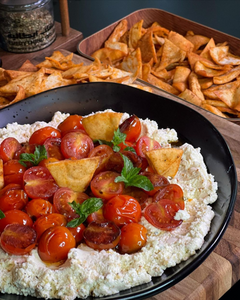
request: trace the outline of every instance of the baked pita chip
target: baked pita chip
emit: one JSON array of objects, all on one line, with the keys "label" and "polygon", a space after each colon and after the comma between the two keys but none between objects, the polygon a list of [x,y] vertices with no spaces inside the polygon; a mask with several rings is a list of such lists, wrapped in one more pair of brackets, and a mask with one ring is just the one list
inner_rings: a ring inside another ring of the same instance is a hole
[{"label": "baked pita chip", "polygon": [[174,44],[180,48],[183,51],[187,53],[190,52],[192,52],[194,48],[194,45],[188,40],[185,37],[178,33],[173,31],[170,31],[168,35],[168,39]]},{"label": "baked pita chip", "polygon": [[212,77],[219,76],[226,73],[229,70],[224,68],[220,69],[210,68],[205,66],[202,62],[198,61],[197,61],[194,66],[194,69],[195,73],[201,76],[206,77]]},{"label": "baked pita chip", "polygon": [[137,48],[138,47],[139,47],[141,51],[142,60],[144,63],[148,63],[152,58],[154,62],[157,62],[157,57],[154,43],[153,38],[153,32],[151,31],[149,31],[145,34],[144,34],[138,42]]},{"label": "baked pita chip", "polygon": [[173,177],[175,176],[178,170],[180,165],[183,152],[183,150],[182,149],[172,148],[159,148],[161,149],[151,150],[145,153],[146,156],[150,166],[151,166],[156,173],[163,176],[168,177],[168,176]]},{"label": "baked pita chip", "polygon": [[195,105],[200,106],[202,105],[203,100],[200,98],[190,90],[189,89],[185,89],[182,93],[178,95],[181,98]]},{"label": "baked pita chip", "polygon": [[128,54],[123,60],[119,66],[120,69],[130,72],[135,75],[135,80],[137,77],[141,78],[142,76],[142,61],[140,48],[137,48],[136,50]]},{"label": "baked pita chip", "polygon": [[10,81],[19,77],[22,78],[33,74],[33,72],[20,71],[14,70],[5,70],[5,77],[6,77],[8,81]]},{"label": "baked pita chip", "polygon": [[218,108],[208,104],[203,104],[202,107],[210,112],[214,113],[214,114],[224,118],[227,118],[227,116],[218,109]]},{"label": "baked pita chip", "polygon": [[55,71],[55,72],[44,78],[41,85],[41,91],[44,91],[52,89],[58,87],[65,86],[77,83],[75,79],[65,79],[62,77],[62,73],[58,71]]},{"label": "baked pita chip", "polygon": [[209,52],[214,62],[220,65],[224,65],[228,64],[233,65],[240,65],[240,57],[234,55],[229,52],[229,46],[217,46],[219,47],[214,47],[210,48]]},{"label": "baked pita chip", "polygon": [[192,71],[188,68],[181,66],[177,66],[174,73],[172,86],[174,87],[181,92],[183,92],[188,86],[188,78],[191,72]]},{"label": "baked pita chip", "polygon": [[216,84],[224,84],[234,80],[235,79],[240,75],[240,66],[237,66],[226,73],[222,75],[213,77],[213,83]]},{"label": "baked pita chip", "polygon": [[213,84],[213,79],[211,78],[198,78],[198,80],[202,90],[206,89],[212,86]]},{"label": "baked pita chip", "polygon": [[188,31],[185,37],[188,40],[194,45],[194,47],[192,51],[195,52],[201,47],[204,45],[205,45],[209,42],[210,38],[207,37],[202,35],[197,35],[197,34],[195,35],[192,31]]},{"label": "baked pita chip", "polygon": [[98,139],[107,141],[111,141],[113,137],[114,133],[114,132],[119,126],[120,121],[122,117],[122,113],[111,112],[107,111],[108,112],[98,113],[85,117],[82,119],[82,123],[87,134],[94,140]]},{"label": "baked pita chip", "polygon": [[91,55],[94,59],[99,59],[100,61],[104,63],[105,62],[110,62],[108,63],[114,64],[124,58],[126,55],[123,51],[116,49],[106,48],[102,48],[97,50]]},{"label": "baked pita chip", "polygon": [[149,74],[148,77],[148,82],[163,90],[173,94],[176,95],[180,94],[179,93],[179,91],[174,87],[158,78],[151,74]]},{"label": "baked pita chip", "polygon": [[118,42],[123,35],[127,32],[128,28],[128,21],[125,19],[124,19],[119,22],[119,23],[115,28],[110,36],[109,35],[108,41],[111,42]]},{"label": "baked pita chip", "polygon": [[38,69],[33,63],[32,64],[30,60],[26,60],[18,70],[18,71],[29,72],[34,72],[38,71]]},{"label": "baked pita chip", "polygon": [[4,186],[4,180],[3,165],[3,161],[4,160],[0,159],[0,188],[1,190]]},{"label": "baked pita chip", "polygon": [[100,157],[92,157],[90,158],[86,158],[78,160],[63,160],[56,162],[47,164],[48,169],[55,180],[59,187],[67,187],[71,188],[74,192],[84,192],[87,188],[97,168],[99,163]]},{"label": "baked pita chip", "polygon": [[128,42],[129,48],[131,48],[136,49],[138,45],[138,41],[141,39],[142,35],[142,31],[143,19],[133,25],[130,29],[129,34],[129,38]]},{"label": "baked pita chip", "polygon": [[201,99],[204,100],[205,98],[203,92],[202,94],[200,83],[199,83],[197,75],[193,72],[191,72],[188,78],[189,85],[189,89],[196,95]]},{"label": "baked pita chip", "polygon": [[105,47],[108,48],[115,50],[119,50],[126,54],[127,55],[129,51],[128,48],[127,44],[120,42],[114,42],[106,41],[105,43]]},{"label": "baked pita chip", "polygon": [[223,85],[221,85],[218,89],[214,90],[214,94],[221,100],[229,107],[233,109],[236,109],[236,106],[238,106],[240,102],[239,91],[240,84],[240,80],[239,80]]}]

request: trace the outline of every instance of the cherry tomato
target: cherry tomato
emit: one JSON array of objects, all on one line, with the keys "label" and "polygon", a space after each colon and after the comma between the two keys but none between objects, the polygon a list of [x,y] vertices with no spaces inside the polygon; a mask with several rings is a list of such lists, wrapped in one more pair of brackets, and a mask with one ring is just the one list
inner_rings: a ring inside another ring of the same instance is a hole
[{"label": "cherry tomato", "polygon": [[110,146],[106,145],[99,145],[95,147],[89,152],[88,157],[92,157],[99,156],[100,158],[99,164],[97,169],[95,172],[96,175],[98,173],[105,170],[105,167],[110,157],[114,152],[112,148]]},{"label": "cherry tomato", "polygon": [[46,167],[37,166],[29,168],[29,169],[24,173],[23,180],[25,184],[24,189],[30,198],[48,198],[52,196],[57,191],[58,187],[54,179],[49,171]]},{"label": "cherry tomato", "polygon": [[122,193],[131,196],[138,201],[140,205],[142,210],[150,203],[152,202],[152,197],[148,195],[148,193],[144,190],[143,189],[132,186],[125,188],[124,192]]},{"label": "cherry tomato", "polygon": [[94,221],[100,223],[102,223],[106,221],[106,220],[103,215],[103,210],[101,207],[99,210],[92,213],[87,217],[87,222],[90,223]]},{"label": "cherry tomato", "polygon": [[130,196],[126,195],[119,195],[112,198],[105,203],[103,207],[103,214],[106,219],[110,221],[113,221],[116,225],[120,227],[126,224],[134,222],[139,222],[141,217],[141,207],[137,200]]},{"label": "cherry tomato", "polygon": [[147,240],[147,230],[145,227],[138,223],[131,223],[124,225],[121,229],[121,237],[119,242],[118,247],[119,252],[123,254],[127,253],[129,254],[134,253],[140,250],[146,244]]},{"label": "cherry tomato", "polygon": [[7,137],[9,138],[4,139],[0,145],[0,157],[3,161],[4,162],[8,161],[12,159],[13,159],[15,152],[21,149],[22,147],[20,143],[16,139],[12,137]]},{"label": "cherry tomato", "polygon": [[3,167],[4,179],[4,184],[7,185],[11,183],[23,184],[23,175],[26,170],[26,166],[25,168],[22,164],[20,164],[18,160],[12,159],[14,160],[10,160],[4,163]]},{"label": "cherry tomato", "polygon": [[71,189],[66,187],[62,187],[57,190],[54,195],[53,200],[53,205],[57,212],[63,215],[67,218],[70,219],[74,219],[80,217],[70,205],[69,203],[73,202],[74,201],[77,203],[81,203],[90,197],[87,194],[79,192],[75,192]]},{"label": "cherry tomato", "polygon": [[53,157],[51,157],[41,160],[39,164],[38,165],[38,166],[47,167],[48,164],[50,163],[59,161],[59,160]]},{"label": "cherry tomato", "polygon": [[66,217],[58,213],[54,213],[50,214],[41,216],[37,219],[33,225],[33,228],[36,230],[38,239],[40,238],[44,231],[51,227],[56,226],[66,226],[67,222],[67,221]]},{"label": "cherry tomato", "polygon": [[46,262],[53,263],[54,263],[66,260],[70,249],[74,248],[76,245],[75,239],[71,232],[70,232],[68,228],[61,226],[55,226],[46,230],[42,235],[39,241],[38,246],[38,253],[41,259]]},{"label": "cherry tomato", "polygon": [[176,213],[179,209],[178,205],[172,200],[168,199],[162,199],[157,202],[152,203],[147,206],[144,211],[144,216],[149,223],[158,228],[166,231],[170,231],[177,227],[181,225],[182,221],[183,220],[175,220],[174,217]]},{"label": "cherry tomato", "polygon": [[154,195],[153,200],[154,201],[156,202],[160,200],[161,199],[168,199],[172,200],[178,205],[179,209],[183,210],[185,206],[185,204],[183,198],[183,192],[180,186],[176,184],[169,184],[160,190]]},{"label": "cherry tomato", "polygon": [[124,162],[119,152],[115,152],[111,154],[105,166],[106,170],[116,172],[120,174],[124,166]]},{"label": "cherry tomato", "polygon": [[161,148],[161,145],[155,140],[147,136],[142,136],[137,142],[136,147],[136,151],[139,156],[144,157],[145,157],[145,152],[152,150]]},{"label": "cherry tomato", "polygon": [[67,133],[73,130],[78,129],[84,130],[84,128],[82,122],[82,116],[78,115],[71,115],[68,117],[62,122],[58,125],[58,128],[61,132],[62,136],[63,136]]},{"label": "cherry tomato", "polygon": [[69,158],[73,157],[78,159],[85,158],[87,157],[89,153],[94,147],[94,146],[93,142],[89,136],[78,131],[73,131],[68,133],[62,138],[61,147],[61,151],[65,158]]},{"label": "cherry tomato", "polygon": [[36,233],[34,229],[32,227],[25,225],[14,223],[16,224],[11,224],[7,225],[2,233],[0,238],[0,242],[2,249],[6,252],[10,254],[19,255],[24,255],[28,253],[35,247],[36,243]]},{"label": "cherry tomato", "polygon": [[32,227],[33,223],[32,219],[24,212],[20,210],[14,209],[13,210],[9,210],[4,213],[5,215],[5,217],[1,219],[0,220],[0,233],[3,232],[4,229],[7,225],[15,223],[25,225]]},{"label": "cherry tomato", "polygon": [[112,222],[105,222],[103,223],[91,222],[85,230],[83,236],[84,234],[84,239],[86,244],[90,247],[96,250],[101,250],[106,249],[104,250],[115,248],[119,241],[121,232],[119,227],[118,227]]},{"label": "cherry tomato", "polygon": [[17,209],[22,210],[26,205],[28,201],[28,195],[27,195],[19,184],[9,184],[3,188],[0,192],[0,209],[4,212],[9,211],[7,210]]},{"label": "cherry tomato", "polygon": [[52,204],[48,201],[44,199],[39,198],[37,199],[33,199],[27,203],[25,209],[29,217],[38,219],[40,216],[50,214],[55,212],[55,210]]},{"label": "cherry tomato", "polygon": [[61,138],[61,134],[59,130],[54,128],[50,126],[45,126],[47,127],[44,127],[35,131],[30,137],[29,142],[29,144],[32,144],[43,145],[47,138],[51,138],[49,137],[56,138]]},{"label": "cherry tomato", "polygon": [[67,227],[74,237],[76,242],[76,245],[80,244],[83,239],[83,235],[85,228],[86,228],[84,224],[80,224],[79,226],[75,227]]},{"label": "cherry tomato", "polygon": [[139,171],[143,171],[148,167],[148,163],[146,158],[139,156],[135,153],[131,151],[122,151],[122,154],[126,156],[130,159],[133,164],[133,166],[142,169]]},{"label": "cherry tomato", "polygon": [[170,183],[167,178],[161,175],[155,173],[149,172],[144,172],[140,175],[144,175],[145,176],[150,180],[154,187],[154,189],[150,191],[146,191],[147,194],[151,196],[153,196],[158,190],[163,188],[170,184]]},{"label": "cherry tomato", "polygon": [[113,197],[122,193],[124,188],[124,183],[122,182],[115,182],[115,178],[119,176],[119,173],[114,172],[110,171],[106,171],[100,173],[95,176],[94,177],[91,182],[90,185],[91,190],[95,197],[98,197],[107,200]]},{"label": "cherry tomato", "polygon": [[123,142],[117,145],[120,147],[120,151],[124,151],[127,147],[131,147],[134,148],[135,144],[131,142],[125,141],[123,144]]},{"label": "cherry tomato", "polygon": [[[22,147],[22,148],[15,152],[14,157],[14,159],[19,160],[22,153],[29,153],[33,154],[35,151],[36,145],[31,145],[27,143],[25,143]],[[25,162],[25,164],[26,164],[28,168],[34,165],[30,162]]]},{"label": "cherry tomato", "polygon": [[126,134],[126,141],[130,142],[134,142],[139,138],[141,131],[141,123],[139,119],[136,115],[132,115],[123,122],[119,127],[121,132]]},{"label": "cherry tomato", "polygon": [[47,138],[43,144],[44,145],[47,152],[47,157],[50,158],[50,157],[54,158],[58,160],[60,160],[64,159],[64,158],[61,152],[61,139],[59,138],[55,138],[49,137],[51,138]]}]

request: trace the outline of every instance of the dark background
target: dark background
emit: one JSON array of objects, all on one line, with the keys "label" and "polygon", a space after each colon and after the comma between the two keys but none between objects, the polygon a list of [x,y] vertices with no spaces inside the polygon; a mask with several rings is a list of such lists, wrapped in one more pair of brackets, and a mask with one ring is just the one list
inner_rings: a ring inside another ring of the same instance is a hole
[{"label": "dark background", "polygon": [[[158,8],[213,28],[236,37],[240,38],[240,0],[68,0],[70,24],[72,28],[82,32],[85,38],[86,37],[107,26],[121,18],[136,10],[144,8]],[[55,20],[60,22],[59,1],[61,0],[53,0],[54,8]]]}]

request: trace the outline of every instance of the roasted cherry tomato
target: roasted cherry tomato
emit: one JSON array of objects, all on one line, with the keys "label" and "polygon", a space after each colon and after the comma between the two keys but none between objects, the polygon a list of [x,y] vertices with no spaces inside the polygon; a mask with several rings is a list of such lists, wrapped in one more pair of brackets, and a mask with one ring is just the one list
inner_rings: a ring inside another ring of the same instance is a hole
[{"label": "roasted cherry tomato", "polygon": [[161,145],[155,140],[147,136],[142,136],[137,142],[136,147],[136,151],[139,156],[144,157],[145,157],[145,152],[152,150],[161,148]]},{"label": "roasted cherry tomato", "polygon": [[78,115],[71,115],[68,117],[62,122],[58,125],[58,128],[61,132],[62,136],[63,136],[67,133],[73,130],[78,129],[84,130],[84,128],[82,122],[82,116]]},{"label": "roasted cherry tomato", "polygon": [[55,138],[49,137],[51,138],[47,138],[43,144],[44,145],[47,152],[47,157],[50,158],[50,157],[55,158],[59,160],[65,159],[64,158],[61,152],[61,139],[59,138]]},{"label": "roasted cherry tomato", "polygon": [[43,145],[47,138],[51,138],[49,137],[56,138],[61,138],[61,134],[59,130],[54,128],[50,126],[45,126],[47,127],[44,127],[35,131],[30,137],[29,142],[29,144]]},{"label": "roasted cherry tomato", "polygon": [[[14,159],[19,160],[21,155],[21,154],[26,153],[33,154],[35,151],[36,145],[32,144],[30,145],[29,143],[25,143],[19,150],[15,152],[14,157]],[[25,164],[26,164],[28,168],[29,167],[33,166],[34,165],[30,162],[25,162]]]},{"label": "roasted cherry tomato", "polygon": [[76,246],[76,242],[74,237],[67,227],[59,226],[55,226],[46,230],[42,235],[39,241],[38,246],[38,253],[41,259],[46,262],[53,263],[63,261],[67,259],[68,253],[70,250]]},{"label": "roasted cherry tomato", "polygon": [[126,224],[134,222],[139,222],[141,217],[141,207],[138,201],[132,197],[127,195],[119,195],[112,198],[105,203],[103,207],[103,214],[106,219],[110,221],[113,221],[116,225],[120,227]]},{"label": "roasted cherry tomato", "polygon": [[29,168],[24,174],[23,179],[25,186],[24,184],[24,189],[30,198],[47,198],[52,197],[55,192],[57,191],[58,187],[54,179],[49,171],[46,167],[37,166]]},{"label": "roasted cherry tomato", "polygon": [[95,147],[94,146],[93,142],[89,136],[78,131],[73,131],[68,133],[62,138],[61,147],[61,151],[65,158],[69,158],[73,157],[77,159],[86,158],[91,150]]},{"label": "roasted cherry tomato", "polygon": [[136,115],[132,115],[123,122],[119,127],[121,132],[126,134],[126,141],[130,142],[134,142],[139,138],[141,131],[141,123],[139,119]]},{"label": "roasted cherry tomato", "polygon": [[106,171],[98,174],[93,178],[90,185],[92,193],[97,197],[107,200],[113,197],[122,193],[124,188],[124,183],[122,182],[115,182],[115,178],[119,176],[121,174],[114,172],[110,171]]},{"label": "roasted cherry tomato", "polygon": [[148,193],[144,190],[143,189],[132,186],[125,188],[123,195],[124,194],[131,196],[138,201],[140,205],[142,210],[150,203],[152,202],[152,197],[148,195]]},{"label": "roasted cherry tomato", "polygon": [[52,204],[48,201],[44,199],[39,198],[37,199],[33,199],[27,203],[25,209],[29,217],[38,219],[40,216],[50,214],[55,212],[55,210]]},{"label": "roasted cherry tomato", "polygon": [[19,151],[22,147],[20,143],[16,139],[12,137],[7,137],[9,138],[4,139],[0,145],[0,159],[2,159],[4,163],[5,162],[14,158],[15,152]]},{"label": "roasted cherry tomato", "polygon": [[53,214],[44,215],[40,217],[34,222],[33,227],[36,230],[38,239],[40,238],[40,237],[46,229],[47,229],[54,226],[66,226],[67,222],[67,221],[66,217],[58,213],[51,213]]},{"label": "roasted cherry tomato", "polygon": [[121,237],[119,242],[118,247],[119,252],[123,254],[127,253],[129,254],[134,253],[140,250],[146,244],[147,240],[147,230],[145,227],[138,223],[131,223],[124,225],[121,229]]},{"label": "roasted cherry tomato", "polygon": [[112,222],[103,222],[105,223],[91,222],[85,230],[83,236],[84,234],[84,239],[86,244],[90,247],[96,250],[110,249],[115,248],[119,241],[121,232],[119,227],[118,227]]},{"label": "roasted cherry tomato", "polygon": [[151,196],[152,196],[159,190],[165,187],[170,184],[170,183],[167,178],[163,176],[156,173],[148,172],[144,172],[140,175],[142,175],[146,176],[150,180],[154,187],[154,189],[150,191],[146,191],[147,194]]},{"label": "roasted cherry tomato", "polygon": [[12,159],[14,160],[10,160],[4,163],[3,168],[4,180],[4,184],[7,185],[11,183],[16,183],[22,185],[23,183],[23,175],[26,170],[26,168],[21,164],[20,164],[18,160]]},{"label": "roasted cherry tomato", "polygon": [[36,233],[34,229],[32,227],[25,225],[14,223],[16,224],[11,224],[7,225],[2,233],[0,238],[0,242],[2,249],[6,252],[10,254],[19,255],[24,255],[28,253],[35,247],[36,243]]},{"label": "roasted cherry tomato", "polygon": [[74,192],[72,189],[65,187],[62,188],[59,188],[55,193],[53,199],[53,204],[57,212],[65,216],[66,218],[71,219],[78,218],[79,216],[75,211],[70,205],[69,203],[73,202],[74,201],[77,203],[81,203],[90,197],[87,194],[79,192]]},{"label": "roasted cherry tomato", "polygon": [[96,169],[95,174],[97,174],[102,171],[104,171],[107,163],[110,157],[114,152],[112,148],[110,146],[106,145],[99,145],[95,147],[89,152],[88,157],[93,157],[97,156],[101,158],[100,159],[97,170]]},{"label": "roasted cherry tomato", "polygon": [[0,209],[4,212],[9,211],[7,210],[17,209],[22,210],[26,205],[28,201],[28,196],[19,184],[9,184],[3,188],[0,192]]},{"label": "roasted cherry tomato", "polygon": [[13,210],[9,210],[4,213],[5,215],[5,217],[1,219],[0,220],[0,233],[2,232],[7,225],[15,223],[25,225],[32,227],[33,223],[32,219],[24,212],[20,210],[14,209]]},{"label": "roasted cherry tomato", "polygon": [[179,209],[179,207],[173,200],[167,199],[162,199],[157,202],[152,203],[147,206],[144,211],[144,216],[149,223],[158,228],[166,231],[170,231],[177,227],[181,225],[182,221],[183,220],[175,220],[174,217],[176,213]]},{"label": "roasted cherry tomato", "polygon": [[185,204],[183,198],[183,192],[180,186],[176,184],[170,184],[161,189],[154,195],[153,200],[155,202],[159,201],[161,199],[168,199],[172,200],[178,205],[179,209],[183,210],[185,206]]},{"label": "roasted cherry tomato", "polygon": [[67,227],[74,237],[76,242],[76,246],[77,245],[81,243],[83,239],[83,235],[85,228],[86,228],[84,224],[80,224],[79,226],[75,227]]},{"label": "roasted cherry tomato", "polygon": [[87,217],[87,222],[90,223],[94,221],[100,223],[102,223],[106,221],[106,220],[103,215],[103,210],[101,207],[99,210],[92,213]]}]

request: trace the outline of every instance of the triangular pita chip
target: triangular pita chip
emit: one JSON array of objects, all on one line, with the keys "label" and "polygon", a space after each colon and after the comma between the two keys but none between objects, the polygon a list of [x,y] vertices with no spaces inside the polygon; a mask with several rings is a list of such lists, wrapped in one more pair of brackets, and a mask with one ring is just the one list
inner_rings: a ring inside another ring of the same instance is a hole
[{"label": "triangular pita chip", "polygon": [[113,137],[114,133],[114,132],[119,126],[120,121],[122,116],[122,113],[111,112],[107,111],[107,112],[100,113],[96,113],[92,115],[85,117],[82,119],[82,123],[84,127],[85,130],[88,134],[93,140],[98,139],[102,140],[111,141]]},{"label": "triangular pita chip", "polygon": [[88,186],[97,168],[99,163],[100,157],[92,157],[90,158],[86,158],[78,160],[63,160],[56,162],[47,164],[47,167],[55,180],[59,187],[67,187],[71,188],[74,192],[84,192]]},{"label": "triangular pita chip", "polygon": [[178,171],[182,156],[183,152],[183,150],[182,149],[172,148],[159,148],[161,149],[151,150],[145,153],[150,166],[152,167],[155,172],[166,177],[171,176],[169,177],[174,177]]}]

